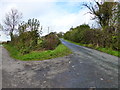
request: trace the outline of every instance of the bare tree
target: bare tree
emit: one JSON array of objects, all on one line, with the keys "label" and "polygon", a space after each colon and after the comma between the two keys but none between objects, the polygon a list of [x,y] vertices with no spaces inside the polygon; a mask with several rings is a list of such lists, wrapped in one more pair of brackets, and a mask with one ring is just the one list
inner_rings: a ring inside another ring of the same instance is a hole
[{"label": "bare tree", "polygon": [[9,34],[11,38],[11,42],[13,39],[13,32],[16,31],[17,31],[17,27],[19,23],[21,18],[22,18],[22,13],[18,12],[18,10],[16,9],[11,9],[11,11],[7,13],[4,20],[5,28],[5,29]]},{"label": "bare tree", "polygon": [[[111,20],[113,16],[114,13],[112,12],[116,10],[116,8],[114,8],[116,4],[115,2],[106,2],[106,0],[103,0],[103,2],[98,2],[94,0],[95,4],[95,5],[91,3],[87,4],[89,3],[85,3],[82,5],[88,8],[90,12],[89,13],[95,16],[93,17],[95,18],[91,18],[94,19],[98,20],[98,24],[99,23],[101,27],[108,26],[110,26]],[[113,24],[113,19],[112,22]]]}]

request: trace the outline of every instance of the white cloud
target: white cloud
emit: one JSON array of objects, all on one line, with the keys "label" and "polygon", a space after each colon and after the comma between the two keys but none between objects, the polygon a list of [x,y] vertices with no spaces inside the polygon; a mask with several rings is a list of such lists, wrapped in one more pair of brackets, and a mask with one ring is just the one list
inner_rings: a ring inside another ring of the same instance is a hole
[{"label": "white cloud", "polygon": [[[64,2],[66,1],[64,0],[25,0],[24,2],[28,2],[26,3],[31,2]],[[11,2],[14,3],[12,2],[19,3],[23,3],[23,1],[22,0],[1,0],[1,2]],[[67,0],[66,2],[86,2],[93,1],[95,0]]]},{"label": "white cloud", "polygon": [[[45,25],[43,26],[49,26],[53,27],[54,25],[54,30],[56,30],[58,32],[62,31],[65,32],[69,30],[72,26],[75,27],[82,24],[89,24],[90,23],[91,15],[89,14],[85,14],[87,11],[87,9],[83,9],[85,10],[81,10],[77,13],[68,13],[60,14],[60,15],[56,17],[57,14],[54,13],[54,16],[53,13],[49,13],[48,15],[52,17],[48,18],[46,18],[45,22],[43,17],[43,19],[41,19],[41,23]],[[46,15],[45,17],[47,17]],[[46,22],[47,20],[47,24]]]},{"label": "white cloud", "polygon": [[[16,8],[21,12],[23,13],[23,20],[27,21],[30,18],[36,18],[41,21],[40,22],[43,27],[43,33],[44,35],[48,33],[48,26],[50,29],[50,31],[54,31],[58,32],[62,31],[65,32],[69,30],[72,26],[75,27],[77,26],[85,23],[88,24],[90,23],[90,14],[87,14],[85,15],[86,12],[88,12],[88,9],[80,9],[79,11],[70,13],[70,12],[67,11],[63,8],[62,8],[56,4],[57,0],[53,0],[50,2],[47,0],[46,1],[46,2],[42,0],[43,1],[39,0],[24,0],[26,1],[20,0],[1,0],[2,4],[0,4],[1,8],[0,7],[0,12],[4,12],[2,14],[2,16],[0,16],[0,22],[1,24],[4,17],[5,17],[5,13],[7,13],[12,8]],[[76,2],[81,2],[86,1],[86,2],[89,0],[78,0],[72,1],[74,0],[69,0],[69,3],[67,0],[67,6],[70,6],[74,8],[74,9],[72,10],[77,9],[73,7],[76,5]],[[68,9],[69,11],[69,8]]]}]

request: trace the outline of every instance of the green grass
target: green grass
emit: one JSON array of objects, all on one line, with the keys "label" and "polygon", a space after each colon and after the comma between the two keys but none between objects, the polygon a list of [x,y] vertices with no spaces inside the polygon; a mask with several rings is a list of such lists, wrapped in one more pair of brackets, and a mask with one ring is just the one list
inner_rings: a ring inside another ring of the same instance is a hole
[{"label": "green grass", "polygon": [[87,47],[98,50],[102,52],[104,52],[115,56],[120,57],[120,51],[116,51],[109,48],[97,47],[91,44],[85,44],[77,43],[69,40],[63,39],[69,42],[74,43],[74,44],[83,46]]},{"label": "green grass", "polygon": [[55,48],[57,49],[52,50],[48,50],[40,52],[37,51],[37,52],[34,51],[28,54],[22,55],[20,53],[16,48],[10,45],[7,44],[3,46],[9,51],[11,57],[15,58],[16,59],[25,61],[36,60],[41,60],[50,59],[54,58],[61,57],[68,55],[72,53],[70,49],[69,49],[65,46],[62,44],[61,44],[57,47]]}]

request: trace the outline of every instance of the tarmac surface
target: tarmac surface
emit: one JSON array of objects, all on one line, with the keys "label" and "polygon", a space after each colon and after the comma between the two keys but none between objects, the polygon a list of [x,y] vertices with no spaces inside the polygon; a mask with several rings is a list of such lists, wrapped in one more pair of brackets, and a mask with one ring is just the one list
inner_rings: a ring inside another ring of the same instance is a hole
[{"label": "tarmac surface", "polygon": [[12,59],[7,51],[4,47],[0,46],[0,48],[2,51],[2,87],[5,88],[118,88],[118,57],[113,56],[102,52],[91,49],[73,44],[65,41],[62,39],[61,38],[62,43],[66,45],[68,47],[73,51],[73,54],[63,57],[41,61],[23,61]]}]

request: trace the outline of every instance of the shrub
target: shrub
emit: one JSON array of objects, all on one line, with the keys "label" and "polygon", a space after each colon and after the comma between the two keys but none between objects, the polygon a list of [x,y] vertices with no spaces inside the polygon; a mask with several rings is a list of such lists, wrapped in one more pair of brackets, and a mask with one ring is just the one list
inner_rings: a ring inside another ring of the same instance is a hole
[{"label": "shrub", "polygon": [[58,37],[57,37],[55,33],[50,33],[50,34],[45,36],[43,41],[42,44],[42,48],[45,48],[47,50],[52,50],[56,48],[60,43],[60,41]]},{"label": "shrub", "polygon": [[20,52],[22,55],[27,54],[31,51],[30,50],[29,48],[24,48],[20,49]]}]

